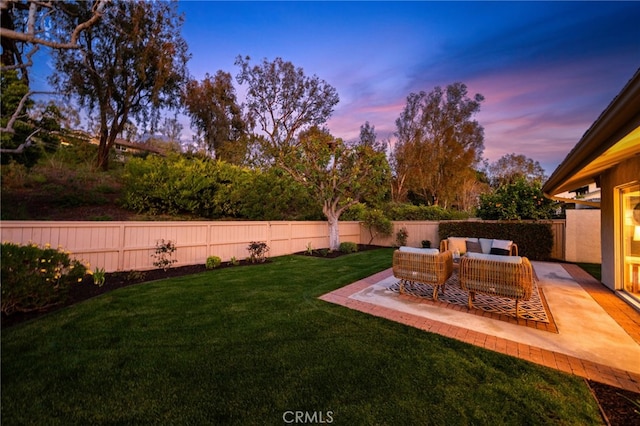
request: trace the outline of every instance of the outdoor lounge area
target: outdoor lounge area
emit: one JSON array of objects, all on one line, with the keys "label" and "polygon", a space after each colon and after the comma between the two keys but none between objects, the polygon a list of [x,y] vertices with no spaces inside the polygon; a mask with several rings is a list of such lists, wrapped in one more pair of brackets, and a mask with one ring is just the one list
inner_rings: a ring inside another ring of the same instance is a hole
[{"label": "outdoor lounge area", "polygon": [[543,306],[543,318],[527,318],[529,308],[523,309],[520,319],[516,318],[513,301],[493,299],[494,309],[477,304],[473,307],[465,306],[464,296],[456,298],[457,273],[447,283],[445,294],[452,293],[449,298],[440,293],[436,301],[429,285],[405,285],[407,289],[401,294],[399,281],[392,268],[322,296],[323,300],[439,334],[566,372],[640,393],[640,315],[584,271],[575,265],[545,262],[531,262],[541,298],[536,301]]}]

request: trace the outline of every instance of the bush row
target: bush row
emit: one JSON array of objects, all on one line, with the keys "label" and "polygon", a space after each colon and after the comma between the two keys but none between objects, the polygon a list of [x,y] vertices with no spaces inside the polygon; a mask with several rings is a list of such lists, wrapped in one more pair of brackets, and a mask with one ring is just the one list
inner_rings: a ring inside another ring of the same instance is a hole
[{"label": "bush row", "polygon": [[310,198],[303,187],[277,169],[266,171],[251,170],[226,163],[209,159],[173,155],[168,157],[149,156],[145,159],[135,158],[129,160],[125,166],[123,207],[141,213],[177,215],[185,214],[212,219],[286,220],[317,220],[322,219],[321,205]]},{"label": "bush row", "polygon": [[550,223],[540,222],[529,223],[521,222],[494,222],[472,221],[454,221],[452,222],[441,222],[439,225],[439,236],[441,240],[450,237],[468,237],[498,239],[510,240],[517,244],[519,255],[524,256],[532,260],[548,260],[551,256],[554,241],[552,229]]}]

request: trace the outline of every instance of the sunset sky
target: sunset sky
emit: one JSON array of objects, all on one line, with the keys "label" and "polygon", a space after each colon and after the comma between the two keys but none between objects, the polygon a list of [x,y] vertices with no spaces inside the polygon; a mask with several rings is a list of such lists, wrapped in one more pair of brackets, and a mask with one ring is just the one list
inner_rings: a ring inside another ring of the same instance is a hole
[{"label": "sunset sky", "polygon": [[[549,176],[596,119],[640,67],[640,2],[421,2],[311,2],[179,1],[179,10],[186,17],[182,32],[193,58],[187,63],[192,77],[199,80],[222,69],[235,77],[240,69],[233,63],[238,55],[251,57],[254,64],[279,57],[303,69],[307,76],[315,75],[337,89],[340,101],[327,125],[333,135],[348,140],[356,139],[361,125],[367,120],[375,127],[379,139],[394,141],[395,122],[406,103],[408,94],[460,82],[467,85],[470,97],[479,92],[486,98],[475,118],[485,129],[484,157],[491,161],[513,152],[538,160]],[[46,86],[46,76],[52,72],[45,60],[34,68],[33,79],[36,86]],[[181,117],[184,127],[182,138],[190,141],[192,133],[187,117]],[[243,101],[245,90],[236,83],[239,100]]]},{"label": "sunset sky", "polygon": [[180,1],[180,10],[185,13],[184,35],[193,56],[189,64],[191,74],[198,79],[221,70],[237,75],[236,55],[249,55],[254,63],[279,57],[304,69],[306,75],[316,75],[337,89],[341,100],[327,125],[334,136],[350,139],[357,138],[360,126],[367,120],[375,127],[379,138],[392,137],[397,119],[409,94],[460,81],[467,85],[471,96],[476,93],[484,94],[485,100],[476,118],[485,130],[485,157],[492,162],[510,152],[520,153],[540,162],[549,175],[640,66],[640,2],[230,2]]}]

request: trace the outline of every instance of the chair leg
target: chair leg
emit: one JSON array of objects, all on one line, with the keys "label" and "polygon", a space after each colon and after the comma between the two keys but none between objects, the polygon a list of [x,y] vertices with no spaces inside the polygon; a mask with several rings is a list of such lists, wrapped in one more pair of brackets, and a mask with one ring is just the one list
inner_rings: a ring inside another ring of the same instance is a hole
[{"label": "chair leg", "polygon": [[405,280],[401,279],[399,282],[399,292],[400,294],[404,294],[405,288],[404,290],[404,286]]},{"label": "chair leg", "polygon": [[519,301],[517,298],[515,301],[516,315],[516,319],[519,320]]},{"label": "chair leg", "polygon": [[468,301],[468,305],[469,309],[473,309],[473,303],[472,303],[475,293],[473,292],[469,292]]},{"label": "chair leg", "polygon": [[434,301],[437,301],[438,299],[438,286],[434,284],[433,287],[433,292],[432,297]]}]

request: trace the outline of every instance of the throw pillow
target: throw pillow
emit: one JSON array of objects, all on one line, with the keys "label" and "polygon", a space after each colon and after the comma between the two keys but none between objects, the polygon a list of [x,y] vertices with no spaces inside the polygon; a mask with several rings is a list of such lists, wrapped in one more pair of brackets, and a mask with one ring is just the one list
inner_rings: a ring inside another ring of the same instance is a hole
[{"label": "throw pillow", "polygon": [[509,256],[510,254],[510,250],[493,247],[492,247],[490,251],[490,254],[494,255]]},{"label": "throw pillow", "polygon": [[[507,252],[503,255],[510,255],[511,245],[512,245],[512,241],[506,240],[499,240],[495,239],[494,241],[493,239],[492,247],[490,253],[493,254],[498,254],[503,252],[503,250]],[[500,251],[498,252],[494,252],[494,249],[500,249]]]},{"label": "throw pillow", "polygon": [[472,240],[467,240],[466,243],[466,252],[482,253],[482,248],[480,242],[470,241]]}]

